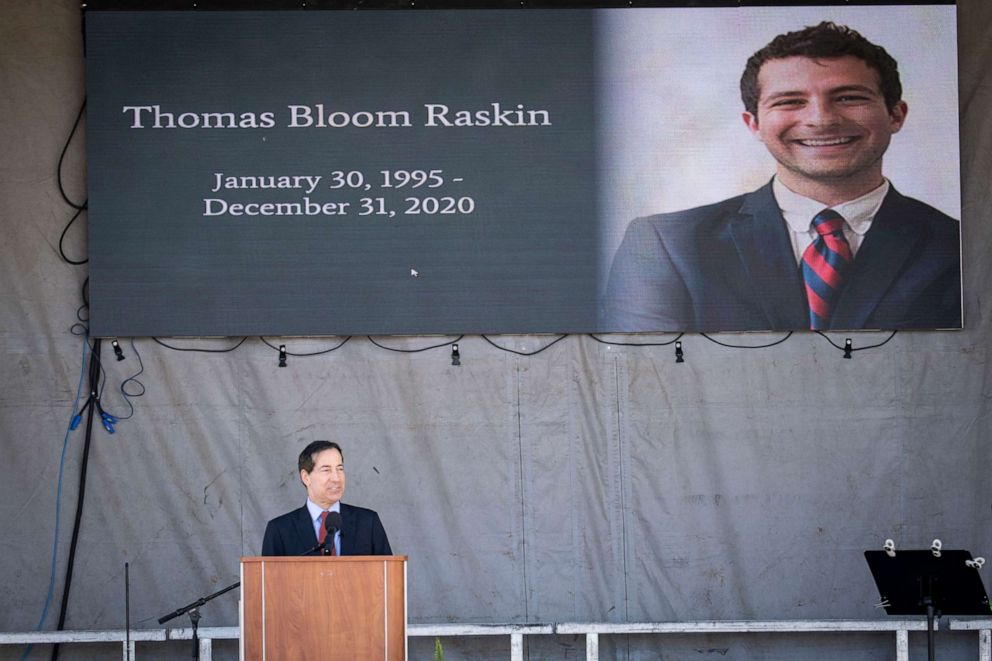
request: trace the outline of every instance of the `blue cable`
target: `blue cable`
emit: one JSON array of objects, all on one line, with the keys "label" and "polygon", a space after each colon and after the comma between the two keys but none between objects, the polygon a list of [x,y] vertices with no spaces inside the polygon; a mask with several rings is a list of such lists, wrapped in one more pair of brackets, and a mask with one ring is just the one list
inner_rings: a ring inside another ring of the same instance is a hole
[{"label": "blue cable", "polygon": [[[60,508],[65,461],[68,445],[69,435],[73,428],[71,419],[65,433],[59,468],[59,472],[55,510],[55,524],[51,563],[50,578],[46,598],[40,620],[36,628],[37,631],[41,631],[44,625],[53,594],[56,577],[57,554],[60,522]],[[83,389],[85,379],[87,358],[89,347],[88,334],[84,334],[80,378],[74,403],[72,409],[74,417]],[[21,657],[21,661],[25,660],[33,649],[33,644],[27,646]]]}]

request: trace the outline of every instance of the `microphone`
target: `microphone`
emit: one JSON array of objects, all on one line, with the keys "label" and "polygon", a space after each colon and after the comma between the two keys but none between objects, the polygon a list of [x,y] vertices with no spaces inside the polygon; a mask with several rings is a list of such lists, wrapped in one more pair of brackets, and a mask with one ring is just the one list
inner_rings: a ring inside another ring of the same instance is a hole
[{"label": "microphone", "polygon": [[325,521],[325,528],[330,538],[342,527],[342,518],[340,513],[336,511],[329,511]]},{"label": "microphone", "polygon": [[339,512],[329,511],[324,522],[324,529],[326,533],[324,542],[320,543],[301,554],[305,556],[317,552],[321,554],[327,553],[326,546],[329,544],[333,545],[335,533],[341,529],[342,525],[342,518]]},{"label": "microphone", "polygon": [[342,518],[339,512],[334,511],[330,511],[325,519],[325,528],[326,532],[324,553],[328,553],[325,545],[330,545],[333,547],[335,534],[342,528]]}]

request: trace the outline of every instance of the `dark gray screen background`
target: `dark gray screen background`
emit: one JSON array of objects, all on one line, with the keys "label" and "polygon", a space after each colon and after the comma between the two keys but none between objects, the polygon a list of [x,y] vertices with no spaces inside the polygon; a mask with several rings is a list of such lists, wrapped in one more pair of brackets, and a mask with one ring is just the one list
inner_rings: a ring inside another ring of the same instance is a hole
[{"label": "dark gray screen background", "polygon": [[[89,12],[87,18],[88,149],[92,323],[93,336],[525,332],[590,331],[595,323],[597,261],[591,12],[535,11],[522,12]],[[370,178],[383,169],[438,169],[465,180],[433,190],[313,191],[312,201],[352,201],[348,216],[202,217],[203,197],[221,197],[233,202],[300,202],[302,191],[210,191],[217,171],[230,175],[321,175],[357,169]],[[197,129],[132,129],[124,106],[157,105],[170,112],[275,112],[275,128]],[[550,112],[552,126],[498,127],[424,127],[423,103],[442,103],[453,109],[488,109],[493,102]],[[320,104],[330,111],[409,110],[413,126],[397,128],[288,128],[288,105]],[[471,215],[402,215],[409,196],[472,196],[476,209]],[[355,215],[358,199],[383,196],[397,217]]]}]

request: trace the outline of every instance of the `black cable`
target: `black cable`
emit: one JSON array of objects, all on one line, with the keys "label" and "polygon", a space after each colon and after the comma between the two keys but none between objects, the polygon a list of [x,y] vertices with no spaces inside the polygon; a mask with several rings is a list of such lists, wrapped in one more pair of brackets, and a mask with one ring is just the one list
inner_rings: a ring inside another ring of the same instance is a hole
[{"label": "black cable", "polygon": [[[86,208],[87,204],[85,201],[82,205],[72,202],[65,191],[62,180],[62,170],[63,162],[74,135],[80,123],[84,111],[86,107],[86,98],[85,96],[72,128],[64,146],[58,162],[57,171],[57,179],[58,187],[62,197],[67,205],[80,211]],[[73,216],[74,221],[76,216]]]},{"label": "black cable", "polygon": [[455,339],[450,341],[421,348],[413,349],[400,349],[386,346],[375,341],[372,336],[366,336],[369,341],[374,345],[380,348],[390,351],[404,353],[416,353],[426,351],[433,349],[452,345],[460,341],[464,338],[464,335],[460,335]]},{"label": "black cable", "polygon": [[[877,344],[861,347],[853,347],[849,350],[852,352],[877,348],[886,345],[898,332],[898,330],[893,330],[887,339]],[[835,343],[826,335],[820,331],[815,331],[816,334],[819,335],[825,339],[834,347],[842,351],[847,351],[847,349]]]},{"label": "black cable", "polygon": [[[72,581],[72,577],[85,496],[86,481],[93,427],[93,420],[98,406],[95,397],[99,387],[101,339],[95,339],[92,351],[89,368],[89,380],[90,400],[88,400],[85,439],[81,464],[76,509],[64,583],[59,618],[56,630],[63,631]],[[58,657],[60,644],[55,644],[52,649],[51,660],[56,661]]]},{"label": "black cable", "polygon": [[772,347],[782,343],[789,339],[793,335],[794,331],[790,331],[782,338],[769,344],[759,345],[735,345],[718,341],[710,337],[704,333],[700,333],[701,336],[713,343],[729,348],[752,349],[759,349]]},{"label": "black cable", "polygon": [[158,344],[169,349],[177,351],[192,352],[219,353],[224,353],[233,351],[242,345],[246,340],[248,336],[244,336],[237,344],[229,348],[223,349],[205,349],[191,348],[175,347],[164,342],[155,337],[150,338]]},{"label": "black cable", "polygon": [[[71,334],[78,336],[88,334],[88,325],[89,319],[88,312],[89,308],[88,291],[88,286],[89,278],[87,277],[83,283],[81,295],[84,302],[76,309],[76,317],[78,322],[73,324],[69,329]],[[83,315],[84,310],[87,311],[85,318]]]},{"label": "black cable", "polygon": [[[131,402],[131,398],[140,398],[146,393],[146,386],[136,378],[144,372],[143,360],[134,343],[134,338],[130,338],[130,344],[131,350],[138,360],[139,368],[134,374],[122,380],[118,389],[129,411],[127,415],[119,415],[106,410],[102,403],[104,390],[109,380],[106,369],[100,361],[102,380],[96,403],[97,407],[101,413],[108,413],[117,421],[127,420],[133,417],[135,412],[134,404]],[[127,385],[132,382],[140,389],[135,392],[128,392]]]},{"label": "black cable", "polygon": [[498,349],[518,355],[523,356],[532,356],[542,352],[569,336],[565,333],[548,344],[541,348],[531,352],[523,352],[500,346],[483,334],[481,337],[491,345]]},{"label": "black cable", "polygon": [[898,332],[898,330],[893,330],[888,338],[878,344],[861,347],[852,347],[852,352],[856,352],[858,351],[877,348],[882,346],[888,343],[892,339],[893,339]]},{"label": "black cable", "polygon": [[[146,389],[143,383],[136,378],[143,373],[144,369],[143,361],[134,343],[134,338],[130,338],[130,346],[132,351],[137,358],[139,363],[139,370],[134,374],[121,382],[120,389],[125,398],[137,398],[142,396],[146,393]],[[131,393],[127,392],[126,386],[130,381],[140,387],[140,392]]]},{"label": "black cable", "polygon": [[674,339],[664,342],[656,342],[634,343],[609,341],[601,339],[594,334],[588,334],[592,339],[600,343],[609,345],[638,347],[643,346],[669,346],[683,337],[685,333],[679,333]]},{"label": "black cable", "polygon": [[75,260],[68,257],[64,249],[64,243],[67,233],[72,225],[87,207],[89,202],[85,201],[81,204],[77,203],[70,199],[65,190],[62,177],[63,164],[68,149],[80,123],[86,104],[85,96],[72,128],[62,150],[58,163],[56,176],[58,188],[63,199],[67,205],[77,210],[63,229],[58,242],[58,252],[64,261],[72,265],[82,265],[88,263],[88,258]]},{"label": "black cable", "polygon": [[87,258],[80,260],[74,260],[68,257],[65,252],[63,246],[64,240],[67,233],[74,221],[78,218],[85,208],[84,208],[76,211],[76,212],[65,226],[60,236],[58,244],[58,250],[61,257],[64,261],[72,265],[82,265],[88,263],[89,259]]},{"label": "black cable", "polygon": [[[331,348],[314,352],[306,353],[298,353],[286,352],[286,355],[297,357],[307,357],[325,354],[336,350],[340,348],[353,337],[349,335],[344,338],[340,343]],[[268,342],[265,338],[260,336],[260,340],[269,347],[277,351],[280,351],[279,347],[275,346]]]},{"label": "black cable", "polygon": [[100,361],[100,385],[99,390],[95,399],[99,408],[101,413],[105,412],[99,404],[101,401],[103,396],[103,392],[106,386],[108,380],[107,376],[107,372],[103,366],[102,361]]}]

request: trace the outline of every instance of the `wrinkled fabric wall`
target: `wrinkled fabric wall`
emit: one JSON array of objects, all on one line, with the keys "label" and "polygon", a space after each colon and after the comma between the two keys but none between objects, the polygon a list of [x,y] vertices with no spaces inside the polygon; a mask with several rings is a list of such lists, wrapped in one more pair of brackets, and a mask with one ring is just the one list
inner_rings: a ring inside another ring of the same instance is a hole
[{"label": "wrinkled fabric wall", "polygon": [[[253,337],[231,353],[174,352],[144,338],[123,346],[128,360],[118,363],[105,345],[106,407],[117,414],[128,411],[115,389],[143,363],[146,393],[112,436],[95,427],[66,629],[123,627],[125,561],[130,564],[132,624],[157,628],[157,617],[238,580],[239,556],[258,554],[266,520],[303,503],[294,457],[309,440],[329,437],[344,444],[349,480],[346,501],[378,509],[397,553],[409,555],[409,616],[412,623],[469,622],[657,621],[884,617],[862,553],[891,536],[901,548],[923,547],[939,536],[946,546],[992,556],[992,488],[989,483],[989,320],[983,305],[992,275],[989,178],[992,165],[992,7],[986,0],[959,2],[966,331],[899,334],[885,346],[844,358],[821,337],[801,333],[772,349],[727,349],[697,335],[684,336],[686,363],[675,364],[672,347],[618,347],[575,335],[530,358],[500,351],[478,336],[460,341],[462,366],[452,366],[448,348],[412,354],[392,353],[358,337],[328,355],[290,359],[288,368],[278,369],[276,352]],[[72,332],[86,270],[61,261],[56,244],[71,211],[61,200],[55,177],[57,160],[84,93],[78,2],[7,2],[0,10],[0,280],[0,440],[3,460],[0,487],[0,631],[33,630],[45,603],[55,531],[59,464],[81,370],[83,339]],[[612,637],[603,639],[603,659],[894,659],[893,636],[779,636]],[[84,447],[82,427],[68,436],[57,544],[57,581],[45,628],[56,623]],[[528,640],[529,659],[581,658],[583,639],[559,635]],[[508,640],[445,641],[449,659],[508,658]],[[85,197],[84,138],[78,135],[64,164],[66,191],[77,202]],[[201,626],[237,625],[236,591],[205,606]],[[942,658],[976,659],[977,636],[941,633]],[[120,658],[118,647],[69,647],[61,658]],[[85,218],[69,229],[64,246],[71,258],[85,255]],[[533,352],[553,337],[493,337],[511,349]],[[189,654],[187,646],[138,647],[141,658],[175,658]],[[305,353],[334,346],[334,339],[288,339],[290,352]],[[382,344],[407,349],[436,344],[438,338],[380,338]],[[758,334],[717,338],[737,344],[766,344],[781,336]],[[223,348],[233,340],[175,341],[180,346]],[[881,342],[886,334],[853,334],[855,348]],[[411,658],[429,658],[432,641],[414,640]],[[236,658],[235,645],[217,644],[217,658]],[[0,658],[17,658],[22,650],[5,646]],[[914,634],[914,653],[926,642]]]}]

